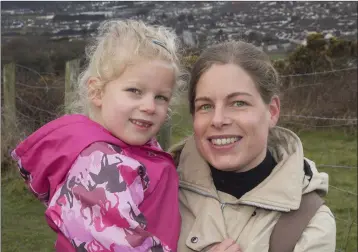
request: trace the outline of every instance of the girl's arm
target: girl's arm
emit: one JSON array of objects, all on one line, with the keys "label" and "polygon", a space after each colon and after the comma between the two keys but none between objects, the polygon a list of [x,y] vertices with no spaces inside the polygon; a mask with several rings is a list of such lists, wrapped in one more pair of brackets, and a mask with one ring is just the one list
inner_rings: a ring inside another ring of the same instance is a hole
[{"label": "girl's arm", "polygon": [[148,177],[142,165],[135,160],[124,155],[120,150],[116,150],[106,143],[95,143],[82,152],[73,165],[63,185],[59,187],[51,201],[45,214],[74,246],[84,248],[88,251],[125,251],[135,248],[139,251],[147,251],[154,247],[161,246],[161,242],[146,230],[147,220],[138,208],[144,197],[144,192],[148,186]]}]

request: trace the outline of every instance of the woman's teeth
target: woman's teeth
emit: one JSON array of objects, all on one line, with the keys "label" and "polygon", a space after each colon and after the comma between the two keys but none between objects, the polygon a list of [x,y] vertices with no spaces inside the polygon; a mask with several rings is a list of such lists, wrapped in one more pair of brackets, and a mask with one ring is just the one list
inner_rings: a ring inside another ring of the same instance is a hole
[{"label": "woman's teeth", "polygon": [[223,138],[215,139],[211,139],[212,144],[217,145],[226,145],[231,144],[238,141],[239,139],[239,137],[233,137],[231,138]]}]

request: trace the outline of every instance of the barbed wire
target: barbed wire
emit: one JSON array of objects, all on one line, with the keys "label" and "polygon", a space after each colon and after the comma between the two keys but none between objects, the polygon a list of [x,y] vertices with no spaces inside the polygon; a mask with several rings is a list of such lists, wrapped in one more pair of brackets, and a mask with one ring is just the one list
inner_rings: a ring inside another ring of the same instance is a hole
[{"label": "barbed wire", "polygon": [[357,121],[358,119],[356,118],[344,118],[326,117],[312,116],[300,115],[294,114],[290,115],[288,114],[284,114],[279,116],[286,117],[290,117],[303,118],[307,119],[324,120],[341,121]]},{"label": "barbed wire", "polygon": [[44,112],[48,113],[48,114],[53,116],[57,116],[57,114],[53,112],[43,109],[40,108],[32,105],[28,103],[18,96],[16,96],[16,100],[17,99],[25,105],[30,108],[38,110]]},{"label": "barbed wire", "polygon": [[350,223],[353,222],[354,224],[358,224],[354,221],[351,221],[340,218],[336,216],[335,215],[335,219],[346,223]]},{"label": "barbed wire", "polygon": [[295,86],[284,89],[283,92],[285,92],[289,90],[300,88],[311,87],[317,86],[325,84],[326,83],[317,83],[313,84],[308,84]]},{"label": "barbed wire", "polygon": [[16,64],[16,66],[27,70],[32,72],[36,74],[42,79],[46,86],[47,91],[48,89],[48,85],[44,77],[37,71],[31,68],[18,64]]},{"label": "barbed wire", "polygon": [[323,167],[334,168],[338,168],[353,169],[357,169],[357,166],[353,166],[337,165],[332,165],[324,164],[320,164],[316,166],[319,167]]},{"label": "barbed wire", "polygon": [[357,125],[357,123],[352,123],[340,124],[324,125],[315,125],[302,123],[296,122],[292,122],[284,121],[285,124],[296,125],[304,126],[305,127],[318,128],[322,128],[339,127],[350,126]]},{"label": "barbed wire", "polygon": [[[322,85],[324,85],[327,83],[318,82],[320,83],[308,84],[301,85],[289,87],[285,89],[282,90],[283,93],[296,89],[301,88],[309,88]],[[356,84],[357,84],[357,80],[353,83]],[[339,82],[337,82],[337,84],[342,84]],[[346,84],[348,83],[343,83]]]},{"label": "barbed wire", "polygon": [[281,78],[292,77],[306,76],[319,75],[330,73],[341,72],[343,71],[356,70],[358,69],[357,67],[349,67],[351,68],[346,68],[333,70],[327,71],[318,72],[314,72],[299,74],[283,75],[280,76]]},{"label": "barbed wire", "polygon": [[66,87],[62,86],[52,86],[48,87],[33,85],[28,85],[17,81],[16,84],[16,85],[29,88],[38,89],[46,89],[46,91],[47,93],[49,89],[63,89]]},{"label": "barbed wire", "polygon": [[350,194],[354,196],[358,196],[358,194],[350,191],[339,188],[332,185],[329,185],[329,187],[333,188],[339,191]]}]

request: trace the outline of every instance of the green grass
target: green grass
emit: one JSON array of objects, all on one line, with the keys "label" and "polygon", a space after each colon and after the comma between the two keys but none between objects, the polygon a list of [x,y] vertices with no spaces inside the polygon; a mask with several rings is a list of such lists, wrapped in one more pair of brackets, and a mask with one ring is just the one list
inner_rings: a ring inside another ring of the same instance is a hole
[{"label": "green grass", "polygon": [[1,184],[2,182],[1,219],[2,219],[1,226],[2,231],[1,244],[1,251],[8,252],[33,251],[43,252],[54,251],[55,234],[47,225],[44,216],[45,207],[29,193],[21,179],[17,176],[10,174],[6,176],[2,175]]},{"label": "green grass", "polygon": [[[337,230],[337,250],[346,251],[357,251],[357,168],[348,169],[342,168],[318,167],[319,171],[325,172],[329,174],[329,183],[330,187],[326,199],[326,203],[331,209],[336,218]],[[357,167],[357,135],[346,134],[341,131],[335,130],[321,130],[319,131],[306,131],[299,134],[302,140],[306,156],[312,160],[318,165],[323,164],[327,165],[331,164],[335,165],[350,166]]]},{"label": "green grass", "polygon": [[[2,247],[1,251],[7,252],[24,251],[53,251],[53,245],[55,240],[55,236],[53,232],[47,225],[44,218],[44,212],[45,208],[27,191],[21,179],[17,176],[3,174],[2,181]],[[330,188],[326,202],[333,212],[336,218],[337,226],[337,251],[357,251],[357,225],[355,224],[350,227],[351,222],[357,223],[357,195],[357,173],[357,169],[331,168],[320,167],[319,170],[329,173],[330,179]],[[319,131],[301,131],[299,134],[303,142],[304,149],[306,156],[316,162],[317,165],[326,164],[357,166],[357,135],[347,134],[339,130],[321,130]],[[178,110],[180,115],[177,114],[173,116],[174,125],[172,143],[174,143],[190,133],[190,116],[182,117],[188,113],[184,107]],[[341,191],[340,190],[352,192],[353,194]]]}]

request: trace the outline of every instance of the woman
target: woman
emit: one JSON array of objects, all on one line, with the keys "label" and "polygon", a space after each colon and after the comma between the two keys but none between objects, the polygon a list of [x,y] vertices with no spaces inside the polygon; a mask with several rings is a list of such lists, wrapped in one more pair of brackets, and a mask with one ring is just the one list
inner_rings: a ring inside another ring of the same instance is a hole
[{"label": "woman", "polygon": [[[253,45],[243,42],[228,42],[219,44],[205,50],[193,66],[189,90],[189,98],[190,112],[193,118],[194,135],[172,148],[171,152],[178,163],[178,170],[180,177],[180,196],[182,225],[178,251],[238,251],[237,247],[233,248],[227,241],[231,239],[243,252],[264,252],[269,251],[271,235],[278,220],[282,214],[299,209],[302,196],[315,191],[322,197],[328,192],[328,175],[317,171],[313,162],[304,158],[302,144],[298,136],[289,130],[276,126],[280,113],[279,78],[267,55]],[[336,227],[333,215],[327,205],[320,205],[292,247],[293,252],[335,252]]]}]

